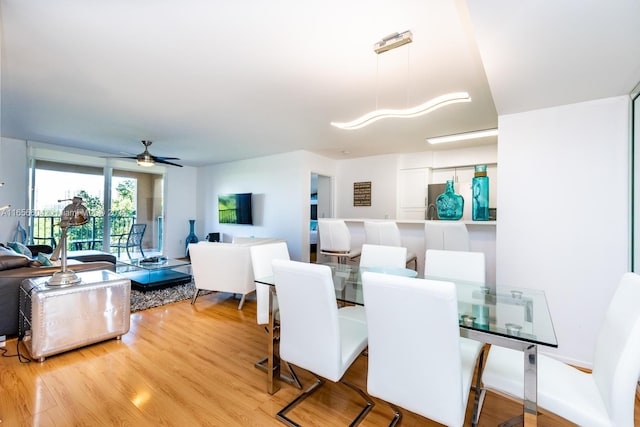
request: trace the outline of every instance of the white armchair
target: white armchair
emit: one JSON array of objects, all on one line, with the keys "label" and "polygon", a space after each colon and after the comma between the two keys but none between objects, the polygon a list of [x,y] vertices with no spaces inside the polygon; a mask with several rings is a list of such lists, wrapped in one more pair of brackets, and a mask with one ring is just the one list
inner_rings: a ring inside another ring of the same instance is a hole
[{"label": "white armchair", "polygon": [[252,269],[250,253],[250,244],[240,244],[209,242],[201,242],[189,245],[189,250],[195,287],[194,295],[191,303],[194,304],[200,289],[237,294],[241,295],[241,300],[238,306],[238,310],[242,309],[246,296],[256,290]]}]

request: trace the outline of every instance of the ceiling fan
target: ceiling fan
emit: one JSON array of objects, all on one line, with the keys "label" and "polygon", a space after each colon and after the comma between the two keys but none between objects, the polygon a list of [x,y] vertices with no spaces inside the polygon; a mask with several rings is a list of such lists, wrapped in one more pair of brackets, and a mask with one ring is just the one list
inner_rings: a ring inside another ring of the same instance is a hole
[{"label": "ceiling fan", "polygon": [[132,159],[136,160],[138,165],[145,167],[149,167],[153,166],[157,163],[170,165],[175,166],[182,167],[182,165],[174,163],[168,160],[180,160],[179,158],[173,157],[168,157],[154,156],[148,151],[148,147],[152,144],[152,141],[146,140],[142,140],[141,143],[145,146],[145,150],[141,153],[137,155],[133,156],[115,157],[116,158],[123,158]]}]

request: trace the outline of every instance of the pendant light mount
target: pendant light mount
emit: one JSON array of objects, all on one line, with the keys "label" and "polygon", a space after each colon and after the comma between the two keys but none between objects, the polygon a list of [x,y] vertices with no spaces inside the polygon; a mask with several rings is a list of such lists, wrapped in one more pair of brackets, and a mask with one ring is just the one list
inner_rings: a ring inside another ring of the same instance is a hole
[{"label": "pendant light mount", "polygon": [[381,40],[374,44],[374,51],[376,54],[380,54],[404,45],[413,42],[413,37],[411,32],[412,31],[408,30],[401,33],[394,33],[389,35],[385,37]]}]

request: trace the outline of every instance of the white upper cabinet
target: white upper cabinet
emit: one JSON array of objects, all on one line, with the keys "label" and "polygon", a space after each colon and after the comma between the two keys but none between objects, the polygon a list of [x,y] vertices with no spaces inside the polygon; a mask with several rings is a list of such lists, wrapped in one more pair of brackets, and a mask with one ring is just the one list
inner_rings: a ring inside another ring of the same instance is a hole
[{"label": "white upper cabinet", "polygon": [[429,168],[423,168],[421,169],[408,169],[400,170],[398,182],[399,206],[401,208],[415,208],[426,207],[426,189],[428,182],[428,178]]},{"label": "white upper cabinet", "polygon": [[400,169],[398,179],[398,202],[397,219],[418,219],[422,220],[425,218],[426,200],[427,195],[426,191],[429,180],[430,168],[419,168],[417,169]]}]

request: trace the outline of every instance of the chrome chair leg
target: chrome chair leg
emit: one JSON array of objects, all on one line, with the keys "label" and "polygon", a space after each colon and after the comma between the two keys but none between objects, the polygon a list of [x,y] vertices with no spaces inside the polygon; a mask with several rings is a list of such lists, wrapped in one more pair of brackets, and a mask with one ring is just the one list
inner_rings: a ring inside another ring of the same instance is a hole
[{"label": "chrome chair leg", "polygon": [[499,427],[512,427],[518,425],[522,425],[524,420],[524,415],[520,414],[500,424],[499,423]]},{"label": "chrome chair leg", "polygon": [[352,422],[349,427],[357,426],[366,416],[373,408],[375,405],[375,403],[370,396],[358,387],[352,384],[345,381],[341,381],[342,383],[351,388],[360,394],[366,402],[366,405]]},{"label": "chrome chair leg", "polygon": [[[284,415],[316,391],[321,386],[325,383],[325,380],[316,376],[316,381],[308,389],[304,391],[295,399],[278,412],[276,416],[279,420],[291,427],[301,427],[297,423]],[[354,427],[358,425],[371,410],[376,405],[369,395],[356,386],[341,380],[340,382],[358,392],[366,401],[366,405],[360,412],[355,419],[351,422],[350,427]]]},{"label": "chrome chair leg", "polygon": [[282,409],[277,413],[276,417],[281,421],[291,427],[300,427],[300,424],[298,424],[286,416],[285,414],[296,406],[316,391],[319,387],[323,385],[325,381],[319,377],[317,377],[313,385],[306,390],[302,392],[299,396],[288,404]]},{"label": "chrome chair leg", "polygon": [[195,288],[194,295],[193,295],[191,303],[192,305],[196,303],[195,302],[199,292],[199,289],[197,288]]},{"label": "chrome chair leg", "polygon": [[244,293],[241,297],[241,299],[237,309],[241,311],[244,304],[246,296]]},{"label": "chrome chair leg", "polygon": [[[282,373],[280,375],[280,379],[285,382],[298,388],[298,389],[302,389],[302,385],[293,368],[289,363],[285,362],[286,366],[289,371],[290,375]],[[268,371],[267,362],[269,357],[264,357],[255,363],[254,366],[262,371],[266,372]]]},{"label": "chrome chair leg", "polygon": [[474,397],[474,406],[472,416],[472,426],[476,427],[479,420],[480,412],[481,407],[484,399],[485,390],[481,388],[481,382],[484,365],[484,358],[486,350],[486,347],[483,347],[480,353],[478,362],[478,366],[476,376],[475,390]]},{"label": "chrome chair leg", "polygon": [[399,408],[389,402],[384,402],[388,404],[387,405],[391,407],[394,412],[394,415],[392,419],[389,424],[389,427],[393,427],[397,425],[401,420],[402,418],[402,414]]}]

